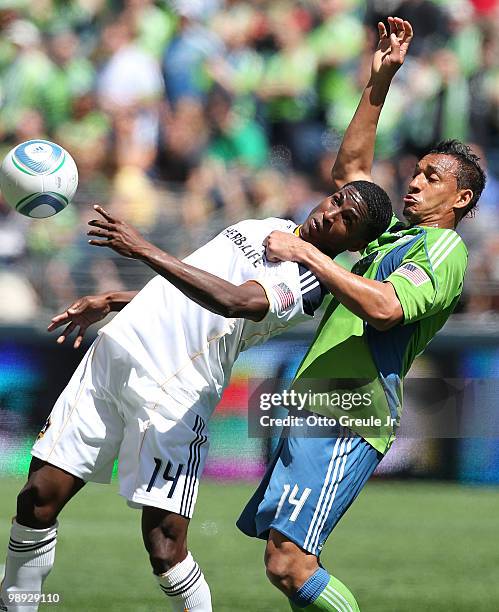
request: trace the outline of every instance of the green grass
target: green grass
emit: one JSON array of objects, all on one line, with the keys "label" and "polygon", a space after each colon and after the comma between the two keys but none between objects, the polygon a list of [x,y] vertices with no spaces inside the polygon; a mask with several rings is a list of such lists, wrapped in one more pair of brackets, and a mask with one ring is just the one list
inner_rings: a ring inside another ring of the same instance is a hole
[{"label": "green grass", "polygon": [[[497,612],[499,608],[499,582],[497,578],[499,563],[499,490],[438,484],[374,482],[369,484],[333,533],[323,553],[323,564],[353,589],[363,612]],[[62,514],[55,568],[46,582],[46,591],[61,593],[62,604],[41,606],[39,610],[99,612],[149,612],[169,609],[153,579],[140,537],[140,513],[127,507],[114,486],[89,485]],[[286,600],[266,582],[263,566],[263,542],[246,538],[235,529],[234,520],[252,490],[252,486],[204,483],[201,488],[196,514],[190,529],[190,547],[203,569],[212,589],[215,612],[271,612],[288,609]],[[0,484],[0,548],[4,549],[8,540],[9,518],[14,512],[15,497],[22,481],[2,480]]]}]

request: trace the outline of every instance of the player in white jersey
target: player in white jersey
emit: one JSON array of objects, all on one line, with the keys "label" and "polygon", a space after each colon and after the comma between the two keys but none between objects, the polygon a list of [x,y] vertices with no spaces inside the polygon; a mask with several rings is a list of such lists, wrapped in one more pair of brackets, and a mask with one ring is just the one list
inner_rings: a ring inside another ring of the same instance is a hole
[{"label": "player in white jersey", "polygon": [[[161,589],[168,595],[173,611],[211,611],[210,591],[200,569],[186,549],[187,528],[194,509],[200,477],[208,448],[207,422],[230,379],[231,369],[240,351],[263,342],[315,312],[326,292],[311,272],[293,262],[269,263],[264,258],[264,240],[274,230],[294,232],[332,257],[345,250],[359,250],[386,229],[391,217],[391,204],[385,192],[375,184],[363,181],[349,184],[319,204],[299,229],[293,222],[280,219],[248,220],[229,227],[182,262],[148,243],[135,229],[96,206],[103,219],[91,221],[91,243],[143,261],[158,273],[141,291],[86,298],[54,319],[49,330],[69,322],[59,341],[79,326],[78,345],[87,326],[114,309],[121,312],[102,329],[56,403],[33,448],[29,481],[18,496],[17,515],[13,524],[1,596],[6,610],[16,610],[14,594],[19,591],[41,592],[42,582],[53,565],[58,515],[64,504],[89,481],[109,483],[115,458],[119,460],[120,491],[130,505],[142,508],[142,536]],[[22,611],[37,610],[23,605]]]}]

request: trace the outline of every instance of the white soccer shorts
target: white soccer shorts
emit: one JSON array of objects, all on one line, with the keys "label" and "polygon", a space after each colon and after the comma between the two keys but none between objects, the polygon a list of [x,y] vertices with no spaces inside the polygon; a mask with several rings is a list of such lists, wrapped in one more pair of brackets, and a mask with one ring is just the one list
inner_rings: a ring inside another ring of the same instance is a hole
[{"label": "white soccer shorts", "polygon": [[150,506],[164,509],[191,518],[197,497],[199,479],[203,470],[209,444],[206,424],[200,416],[182,406],[167,394],[128,353],[103,333],[91,346],[55,405],[31,452],[35,456],[84,480],[102,483],[110,483],[114,462],[117,457],[120,492],[132,507]]}]

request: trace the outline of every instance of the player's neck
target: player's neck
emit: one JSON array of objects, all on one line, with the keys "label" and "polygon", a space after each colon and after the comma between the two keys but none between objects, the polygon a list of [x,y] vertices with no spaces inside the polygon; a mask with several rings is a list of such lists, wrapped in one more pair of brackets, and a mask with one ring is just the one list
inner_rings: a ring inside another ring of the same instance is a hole
[{"label": "player's neck", "polygon": [[416,223],[416,225],[424,227],[430,227],[444,229],[450,229],[455,230],[456,228],[456,224],[454,223],[438,222],[429,222],[431,221],[427,222]]},{"label": "player's neck", "polygon": [[330,251],[326,251],[322,248],[315,244],[312,240],[307,237],[302,235],[302,229],[303,225],[300,225],[295,228],[294,233],[297,236],[302,240],[311,244],[317,248],[323,253],[332,259],[339,255],[341,251],[336,252]]},{"label": "player's neck", "polygon": [[419,226],[426,227],[430,227],[444,229],[455,229],[455,225],[453,224],[448,224],[436,222],[423,222],[414,224]]},{"label": "player's neck", "polygon": [[457,225],[457,221],[454,215],[450,216],[450,215],[443,217],[437,217],[432,215],[425,218],[417,219],[413,219],[409,220],[411,226],[433,227],[443,229],[455,229]]}]

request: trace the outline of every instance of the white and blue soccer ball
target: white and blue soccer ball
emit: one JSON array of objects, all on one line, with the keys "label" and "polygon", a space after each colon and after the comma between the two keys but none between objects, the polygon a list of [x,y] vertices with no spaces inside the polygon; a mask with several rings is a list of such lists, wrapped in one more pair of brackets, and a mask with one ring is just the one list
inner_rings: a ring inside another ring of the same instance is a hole
[{"label": "white and blue soccer ball", "polygon": [[60,145],[44,140],[29,140],[18,145],[9,151],[2,163],[0,169],[0,189],[4,199],[9,205],[22,214],[34,218],[44,218],[52,216],[64,209],[70,202],[76,191],[78,183],[78,173],[76,165],[70,154]]}]

